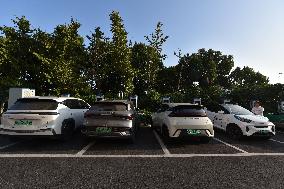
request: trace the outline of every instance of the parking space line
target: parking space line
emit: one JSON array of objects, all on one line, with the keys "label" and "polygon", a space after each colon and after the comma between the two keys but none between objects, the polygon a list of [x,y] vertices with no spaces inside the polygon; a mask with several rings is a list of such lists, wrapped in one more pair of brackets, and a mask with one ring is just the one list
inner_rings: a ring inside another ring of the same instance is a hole
[{"label": "parking space line", "polygon": [[225,145],[235,149],[243,153],[248,153],[248,152],[237,147],[223,141],[214,137],[213,139],[221,143],[225,144]]},{"label": "parking space line", "polygon": [[95,144],[95,141],[94,141],[92,142],[91,142],[80,151],[75,155],[77,156],[82,156],[89,148]]},{"label": "parking space line", "polygon": [[170,153],[168,149],[167,149],[165,145],[161,139],[158,135],[156,131],[153,131],[153,132],[161,147],[165,155],[170,155]]},{"label": "parking space line", "polygon": [[284,156],[284,153],[236,153],[232,154],[171,154],[165,155],[167,154],[153,155],[84,155],[78,156],[75,154],[0,154],[0,158],[183,158],[204,157],[244,157],[265,156]]},{"label": "parking space line", "polygon": [[7,145],[3,146],[0,147],[0,150],[2,150],[9,147],[13,146],[21,142],[14,142],[16,143],[11,143]]},{"label": "parking space line", "polygon": [[279,143],[284,144],[284,142],[279,141],[274,139],[270,139],[268,140],[273,141]]}]

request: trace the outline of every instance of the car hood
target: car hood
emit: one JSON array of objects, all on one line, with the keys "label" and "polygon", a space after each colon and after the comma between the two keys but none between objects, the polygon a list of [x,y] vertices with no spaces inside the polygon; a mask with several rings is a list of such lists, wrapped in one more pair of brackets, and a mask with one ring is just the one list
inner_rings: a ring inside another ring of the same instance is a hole
[{"label": "car hood", "polygon": [[261,123],[268,122],[269,120],[268,118],[263,116],[257,115],[236,115],[236,116],[247,119],[254,121],[252,122]]}]

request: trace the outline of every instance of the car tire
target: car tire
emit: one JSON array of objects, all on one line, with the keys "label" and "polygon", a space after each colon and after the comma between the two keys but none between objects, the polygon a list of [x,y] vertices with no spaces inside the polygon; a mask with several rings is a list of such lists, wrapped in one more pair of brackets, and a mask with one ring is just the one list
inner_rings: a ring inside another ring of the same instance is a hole
[{"label": "car tire", "polygon": [[60,139],[63,141],[67,141],[71,139],[74,133],[75,127],[74,121],[72,120],[64,120],[62,124],[61,131],[61,135]]},{"label": "car tire", "polygon": [[169,135],[169,131],[167,127],[167,126],[164,125],[162,128],[162,136],[164,143],[168,143],[172,140],[171,139]]},{"label": "car tire", "polygon": [[229,127],[228,125],[227,131],[226,131],[231,138],[235,140],[240,140],[243,136],[243,134],[241,130],[238,126],[234,125],[230,125]]}]

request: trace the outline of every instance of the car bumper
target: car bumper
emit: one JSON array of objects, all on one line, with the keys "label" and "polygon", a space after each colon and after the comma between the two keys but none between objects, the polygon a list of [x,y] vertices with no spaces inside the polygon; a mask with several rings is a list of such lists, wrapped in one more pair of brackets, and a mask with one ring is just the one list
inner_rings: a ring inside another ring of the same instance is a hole
[{"label": "car bumper", "polygon": [[[172,125],[168,127],[169,131],[170,138],[171,137],[177,137],[194,136],[198,137],[196,136],[214,137],[214,133],[213,126],[212,124],[206,124],[202,125]],[[189,130],[196,130],[202,132],[198,135],[193,135],[188,133]]]},{"label": "car bumper", "polygon": [[82,126],[82,131],[81,129],[82,134],[83,134],[89,137],[93,137],[108,138],[130,138],[133,134],[132,128],[130,127],[109,127],[111,128],[111,132],[107,133],[99,133],[95,130],[98,128],[102,128],[103,127],[91,126]]},{"label": "car bumper", "polygon": [[275,126],[273,125],[257,126],[251,125],[247,125],[242,128],[243,130],[243,132],[245,136],[274,136],[276,134],[275,130]]},{"label": "car bumper", "polygon": [[[194,138],[199,137],[203,138],[206,137],[213,138],[214,136],[214,132],[213,130],[205,129],[178,129],[169,137],[176,138]],[[188,130],[195,130],[195,132],[198,132],[193,134]]]},{"label": "car bumper", "polygon": [[54,130],[50,128],[45,129],[33,130],[15,130],[0,128],[0,135],[21,136],[55,136],[56,134]]}]

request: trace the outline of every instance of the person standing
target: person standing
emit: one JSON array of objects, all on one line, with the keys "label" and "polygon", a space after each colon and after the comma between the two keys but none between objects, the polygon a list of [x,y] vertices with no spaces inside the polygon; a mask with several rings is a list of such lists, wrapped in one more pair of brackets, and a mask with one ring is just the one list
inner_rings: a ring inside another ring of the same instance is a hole
[{"label": "person standing", "polygon": [[255,115],[259,115],[263,116],[264,108],[261,106],[259,101],[256,101],[253,108],[252,107],[252,111]]}]

